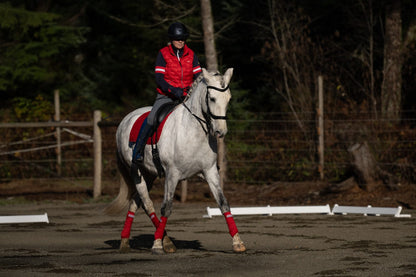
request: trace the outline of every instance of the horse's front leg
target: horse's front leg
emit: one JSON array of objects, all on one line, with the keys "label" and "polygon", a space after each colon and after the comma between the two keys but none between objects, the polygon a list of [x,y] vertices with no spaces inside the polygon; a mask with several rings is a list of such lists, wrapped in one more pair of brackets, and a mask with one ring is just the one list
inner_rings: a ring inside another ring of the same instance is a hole
[{"label": "horse's front leg", "polygon": [[232,215],[230,211],[230,207],[226,198],[220,185],[220,179],[218,171],[216,165],[203,173],[208,183],[212,193],[221,211],[225,218],[230,234],[233,239],[233,251],[237,253],[241,253],[246,251],[246,248],[244,244],[239,235],[238,230]]},{"label": "horse's front leg", "polygon": [[[155,237],[154,243],[152,249],[152,254],[163,254],[168,251],[166,249],[164,237],[167,220],[170,215],[172,211],[172,207],[174,194],[179,179],[166,173],[165,184],[164,199],[162,203],[161,209],[161,213],[160,222],[155,232],[154,239]],[[162,241],[163,238],[163,243]]]}]

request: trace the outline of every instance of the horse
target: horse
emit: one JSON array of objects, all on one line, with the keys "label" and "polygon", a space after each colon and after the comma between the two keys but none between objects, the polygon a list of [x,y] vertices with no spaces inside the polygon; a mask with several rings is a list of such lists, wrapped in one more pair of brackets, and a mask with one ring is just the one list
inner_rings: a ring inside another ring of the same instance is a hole
[{"label": "horse", "polygon": [[129,142],[129,134],[135,121],[144,113],[150,111],[151,107],[146,107],[137,109],[128,114],[119,124],[116,135],[118,168],[125,182],[120,182],[120,189],[118,195],[106,209],[107,214],[114,214],[129,208],[121,235],[120,251],[128,251],[131,226],[138,207],[142,206],[145,212],[150,218],[155,228],[154,239],[152,250],[153,254],[172,253],[176,251],[176,247],[166,233],[165,229],[168,218],[171,214],[175,189],[179,181],[197,175],[206,180],[213,195],[226,221],[232,240],[232,246],[234,253],[246,252],[246,248],[240,237],[227,200],[220,185],[220,180],[217,162],[217,137],[224,137],[227,132],[226,114],[231,95],[229,85],[234,69],[229,67],[223,75],[217,72],[211,72],[203,68],[201,73],[193,83],[186,100],[176,107],[166,119],[157,144],[161,163],[165,176],[163,201],[161,207],[161,216],[159,220],[156,215],[153,203],[149,196],[149,192],[158,173],[152,158],[152,145],[146,145],[144,155],[143,163],[139,163],[138,168],[132,167],[132,146]]}]

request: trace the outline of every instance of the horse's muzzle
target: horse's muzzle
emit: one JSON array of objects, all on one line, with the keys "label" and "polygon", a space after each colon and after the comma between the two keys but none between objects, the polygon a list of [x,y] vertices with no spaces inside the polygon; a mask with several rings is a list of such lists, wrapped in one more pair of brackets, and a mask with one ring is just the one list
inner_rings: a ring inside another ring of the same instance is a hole
[{"label": "horse's muzzle", "polygon": [[224,131],[217,131],[219,130],[215,131],[215,136],[218,138],[222,138],[226,135],[227,131],[223,132]]}]

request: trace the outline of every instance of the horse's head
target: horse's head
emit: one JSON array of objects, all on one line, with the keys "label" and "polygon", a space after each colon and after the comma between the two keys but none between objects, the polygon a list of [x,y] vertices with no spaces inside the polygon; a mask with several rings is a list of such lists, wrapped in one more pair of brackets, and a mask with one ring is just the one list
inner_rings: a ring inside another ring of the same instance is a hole
[{"label": "horse's head", "polygon": [[210,122],[210,129],[211,135],[220,137],[224,137],[227,132],[226,115],[228,104],[231,98],[231,93],[229,88],[229,84],[233,73],[233,68],[229,68],[224,75],[217,73],[209,72],[203,68],[202,71],[203,76],[207,84],[205,107],[204,111],[207,116],[207,118]]}]

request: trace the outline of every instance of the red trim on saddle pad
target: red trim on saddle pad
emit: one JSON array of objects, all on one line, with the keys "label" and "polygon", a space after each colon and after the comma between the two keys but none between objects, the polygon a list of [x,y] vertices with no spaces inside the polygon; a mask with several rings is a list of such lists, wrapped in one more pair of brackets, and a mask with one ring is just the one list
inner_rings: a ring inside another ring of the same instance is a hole
[{"label": "red trim on saddle pad", "polygon": [[[130,132],[129,141],[130,142],[135,143],[137,139],[141,127],[143,123],[147,118],[150,112],[145,112],[147,113],[142,114],[135,122]],[[154,142],[158,142],[159,139],[164,125],[167,119],[170,115],[172,113],[169,113],[160,124],[158,127],[156,134],[152,135]],[[148,141],[147,139],[147,144],[151,144],[151,138],[149,137]]]}]

